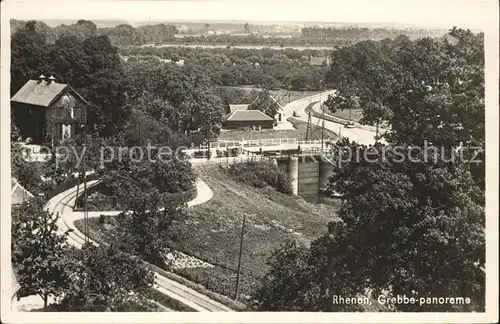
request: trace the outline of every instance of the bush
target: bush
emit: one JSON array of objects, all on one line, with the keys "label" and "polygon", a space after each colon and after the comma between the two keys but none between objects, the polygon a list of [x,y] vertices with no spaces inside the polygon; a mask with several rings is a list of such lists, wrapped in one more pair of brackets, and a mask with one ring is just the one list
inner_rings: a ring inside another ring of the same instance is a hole
[{"label": "bush", "polygon": [[[215,266],[214,268],[184,268],[176,269],[175,272],[188,280],[201,284],[209,290],[228,297],[230,298],[234,298],[236,279],[236,271]],[[258,279],[249,276],[242,273],[240,276],[240,290],[239,299],[244,300],[253,294],[260,283]],[[235,302],[230,305],[225,301],[225,305],[229,306],[238,311],[244,310],[239,303]]]},{"label": "bush", "polygon": [[250,161],[247,162],[231,165],[228,170],[229,174],[233,176],[240,181],[258,188],[263,188],[269,185],[278,191],[287,194],[292,194],[292,188],[290,178],[286,173],[282,171],[270,161]]}]

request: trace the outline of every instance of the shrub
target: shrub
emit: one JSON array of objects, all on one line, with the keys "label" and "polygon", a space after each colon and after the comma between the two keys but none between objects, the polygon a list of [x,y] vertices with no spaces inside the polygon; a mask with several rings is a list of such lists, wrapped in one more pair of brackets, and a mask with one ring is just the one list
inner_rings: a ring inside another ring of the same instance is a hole
[{"label": "shrub", "polygon": [[[236,271],[216,266],[213,268],[185,268],[175,269],[176,273],[189,280],[200,284],[210,291],[232,298],[234,297],[236,280]],[[252,295],[257,287],[259,286],[259,280],[250,276],[243,274],[240,275],[240,300],[243,300]],[[227,306],[229,306],[236,310],[243,310],[240,304],[236,303]],[[228,304],[226,301],[224,304]]]},{"label": "shrub", "polygon": [[287,194],[292,194],[292,190],[290,178],[286,173],[282,171],[270,161],[250,161],[247,162],[231,165],[228,170],[229,175],[230,174],[240,181],[258,188],[263,188],[269,185],[278,191]]}]

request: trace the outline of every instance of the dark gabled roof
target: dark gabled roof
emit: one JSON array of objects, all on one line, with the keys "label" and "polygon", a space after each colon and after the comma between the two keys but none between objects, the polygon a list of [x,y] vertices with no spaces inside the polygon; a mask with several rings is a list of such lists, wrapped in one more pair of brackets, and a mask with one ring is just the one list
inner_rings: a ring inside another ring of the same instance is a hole
[{"label": "dark gabled roof", "polygon": [[234,112],[228,117],[227,121],[272,121],[273,119],[262,112],[258,110],[238,110]]},{"label": "dark gabled roof", "polygon": [[75,91],[67,84],[52,82],[50,84],[45,81],[40,82],[36,80],[29,80],[11,99],[12,102],[27,104],[45,107],[49,107],[63,92],[67,90],[71,90],[78,98],[88,105],[88,102],[86,101]]}]

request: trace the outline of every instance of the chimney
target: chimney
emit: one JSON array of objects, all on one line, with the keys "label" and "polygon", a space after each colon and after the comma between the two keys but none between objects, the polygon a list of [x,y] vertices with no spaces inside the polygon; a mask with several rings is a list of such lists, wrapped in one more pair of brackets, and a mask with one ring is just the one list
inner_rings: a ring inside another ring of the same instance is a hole
[{"label": "chimney", "polygon": [[45,81],[45,76],[42,74],[41,74],[38,79],[38,83],[40,83],[44,81]]},{"label": "chimney", "polygon": [[49,78],[48,84],[55,83],[55,78],[52,74]]}]

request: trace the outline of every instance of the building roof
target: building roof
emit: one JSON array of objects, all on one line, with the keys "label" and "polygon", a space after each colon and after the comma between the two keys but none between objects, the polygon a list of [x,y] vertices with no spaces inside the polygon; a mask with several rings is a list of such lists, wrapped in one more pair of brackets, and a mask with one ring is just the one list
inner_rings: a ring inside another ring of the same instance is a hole
[{"label": "building roof", "polygon": [[68,86],[67,84],[53,82],[49,84],[45,81],[40,82],[36,80],[29,80],[11,99],[12,102],[15,102],[40,106],[47,107],[56,99],[57,99]]},{"label": "building roof", "polygon": [[236,111],[247,110],[247,109],[249,105],[247,104],[230,104],[230,111],[232,112]]},{"label": "building roof", "polygon": [[22,186],[16,180],[12,178],[11,181],[11,204],[14,205],[19,205],[23,203],[26,200],[30,198],[34,197],[33,194],[28,191]]},{"label": "building roof", "polygon": [[258,110],[238,110],[234,112],[228,117],[227,121],[272,121],[273,119],[262,112]]}]

